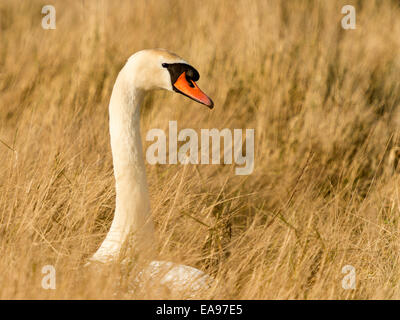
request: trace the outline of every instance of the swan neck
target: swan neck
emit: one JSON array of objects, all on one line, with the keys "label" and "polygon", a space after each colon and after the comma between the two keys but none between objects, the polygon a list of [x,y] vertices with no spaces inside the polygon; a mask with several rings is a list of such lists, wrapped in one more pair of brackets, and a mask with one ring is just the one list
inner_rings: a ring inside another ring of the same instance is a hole
[{"label": "swan neck", "polygon": [[153,225],[150,214],[150,206],[143,154],[140,130],[140,106],[143,100],[144,92],[135,86],[134,79],[128,77],[124,69],[122,69],[117,79],[113,89],[109,107],[109,123],[116,192],[116,201],[114,217],[110,230],[105,239],[93,258],[97,260],[106,260],[115,259],[120,253],[122,247],[127,239],[132,240],[131,247],[135,249],[135,253],[142,251],[148,252],[152,251],[154,236]]}]

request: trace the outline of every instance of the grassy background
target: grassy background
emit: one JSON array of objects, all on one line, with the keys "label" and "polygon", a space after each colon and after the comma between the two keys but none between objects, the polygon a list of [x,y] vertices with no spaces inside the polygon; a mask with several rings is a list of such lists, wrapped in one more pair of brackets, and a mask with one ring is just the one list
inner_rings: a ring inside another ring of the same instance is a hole
[{"label": "grassy background", "polygon": [[[140,49],[161,47],[177,53],[196,67],[201,74],[200,87],[212,97],[216,107],[211,111],[179,95],[159,91],[148,96],[142,114],[142,133],[156,127],[168,131],[168,120],[178,120],[178,128],[255,128],[255,170],[250,176],[235,176],[233,165],[147,165],[152,211],[157,226],[159,258],[196,267],[216,277],[220,284],[199,297],[206,298],[261,299],[382,299],[400,298],[399,232],[400,228],[399,172],[397,165],[400,154],[400,8],[397,1],[329,1],[307,0],[285,1],[227,0],[215,1],[157,0],[135,1],[50,1],[57,9],[57,30],[43,30],[41,8],[49,2],[1,0],[0,8],[0,298],[169,298],[170,294],[150,289],[128,295],[125,290],[138,268],[129,269],[116,265],[95,273],[82,266],[99,245],[112,222],[115,195],[108,127],[108,102],[116,76],[128,57]],[[357,8],[357,30],[341,29],[341,8],[348,3]],[[57,290],[43,290],[41,268],[49,263],[57,269]],[[342,267],[348,264],[356,267],[357,289],[342,289]]]}]

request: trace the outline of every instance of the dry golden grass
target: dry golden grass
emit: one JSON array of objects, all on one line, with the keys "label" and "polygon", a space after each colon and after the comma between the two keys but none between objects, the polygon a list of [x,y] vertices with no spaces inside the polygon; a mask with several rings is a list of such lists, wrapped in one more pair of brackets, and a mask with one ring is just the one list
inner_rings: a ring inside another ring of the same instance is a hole
[{"label": "dry golden grass", "polygon": [[[357,30],[346,31],[341,28],[341,9],[348,1],[257,1],[253,0],[219,1],[52,1],[57,11],[57,30],[43,30],[41,8],[48,2],[1,0],[0,9],[0,298],[85,298],[169,298],[168,294],[152,292],[129,294],[115,288],[118,282],[124,289],[135,273],[117,265],[95,274],[82,266],[99,245],[112,222],[115,195],[108,129],[108,102],[117,73],[131,54],[143,48],[163,47],[177,53],[193,64],[201,74],[200,85],[214,100],[216,107],[211,111],[181,96],[167,92],[157,92],[147,98],[142,115],[142,131],[160,127],[167,132],[168,120],[178,120],[178,128],[255,128],[255,170],[250,176],[236,176],[232,165],[173,165],[147,166],[152,209],[158,235],[158,251],[162,259],[194,266],[214,276],[221,285],[203,294],[201,298],[244,299],[400,299],[400,200],[398,164],[400,139],[400,8],[397,1],[352,1],[357,9]],[[57,290],[43,290],[41,268],[49,263],[57,269]],[[342,289],[342,266],[352,264],[357,271],[357,289]]]}]

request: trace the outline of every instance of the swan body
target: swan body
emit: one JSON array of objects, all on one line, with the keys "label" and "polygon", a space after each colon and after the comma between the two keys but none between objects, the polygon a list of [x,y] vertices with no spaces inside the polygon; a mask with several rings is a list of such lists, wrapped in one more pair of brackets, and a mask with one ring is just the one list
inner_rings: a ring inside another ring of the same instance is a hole
[{"label": "swan body", "polygon": [[[128,237],[136,251],[151,257],[154,253],[155,240],[153,223],[150,214],[150,205],[140,131],[140,106],[147,91],[161,89],[178,92],[212,109],[214,103],[197,86],[195,82],[199,79],[199,74],[194,68],[181,58],[174,54],[162,49],[140,51],[131,56],[118,75],[112,93],[109,106],[109,120],[110,136],[116,188],[116,204],[114,216],[111,227],[103,242],[90,260],[106,263],[116,261],[120,255],[121,249]],[[192,290],[207,287],[212,279],[201,271],[194,268],[163,261],[152,261],[147,268],[139,274],[139,278],[148,277],[152,278],[159,277],[160,283],[175,287],[183,287]]]},{"label": "swan body", "polygon": [[136,282],[140,285],[145,281],[149,281],[151,286],[156,287],[163,286],[168,288],[174,294],[183,294],[188,297],[195,297],[195,294],[202,290],[208,289],[212,286],[213,279],[203,272],[195,268],[189,266],[176,264],[166,261],[152,261],[145,269],[140,272],[136,278]]}]

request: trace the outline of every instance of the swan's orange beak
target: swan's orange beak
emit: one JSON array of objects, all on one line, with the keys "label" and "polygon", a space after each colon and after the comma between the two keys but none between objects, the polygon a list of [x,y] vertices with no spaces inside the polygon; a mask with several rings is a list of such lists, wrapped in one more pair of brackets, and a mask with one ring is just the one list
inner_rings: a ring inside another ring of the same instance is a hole
[{"label": "swan's orange beak", "polygon": [[198,102],[207,106],[211,109],[215,106],[212,100],[203,92],[201,90],[196,84],[193,80],[187,78],[186,76],[186,72],[183,72],[178,78],[174,84],[174,90]]}]

